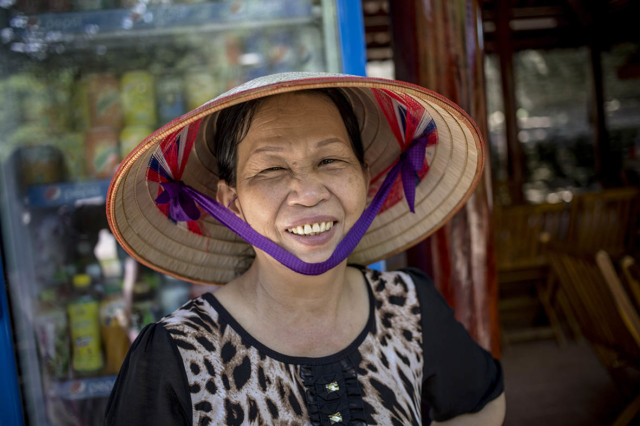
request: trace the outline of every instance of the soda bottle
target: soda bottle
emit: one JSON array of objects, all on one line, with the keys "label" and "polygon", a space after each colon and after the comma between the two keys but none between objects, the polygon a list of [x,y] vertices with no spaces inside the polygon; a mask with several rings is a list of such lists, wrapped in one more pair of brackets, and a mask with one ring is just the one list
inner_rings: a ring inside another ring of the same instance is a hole
[{"label": "soda bottle", "polygon": [[125,308],[125,303],[120,286],[115,283],[112,283],[105,286],[105,296],[100,305],[100,325],[102,337],[104,345],[106,362],[105,374],[117,374],[127,354],[130,344],[126,329]]}]

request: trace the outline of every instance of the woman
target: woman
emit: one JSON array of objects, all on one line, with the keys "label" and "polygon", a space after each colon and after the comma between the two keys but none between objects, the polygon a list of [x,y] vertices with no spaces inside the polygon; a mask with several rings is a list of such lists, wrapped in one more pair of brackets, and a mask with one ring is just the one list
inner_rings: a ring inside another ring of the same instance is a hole
[{"label": "woman", "polygon": [[428,278],[417,270],[380,273],[347,262],[365,265],[413,245],[440,227],[469,198],[482,172],[483,148],[477,128],[464,112],[442,97],[407,83],[331,74],[293,73],[266,77],[244,84],[154,133],[123,162],[111,186],[107,208],[110,224],[121,245],[138,260],[164,273],[197,282],[226,285],[192,301],[162,320],[145,328],[129,351],[109,401],[105,424],[201,425],[280,424],[305,425],[403,425],[428,423],[421,416],[422,395],[436,424],[502,425],[505,406],[500,364],[473,342]]}]

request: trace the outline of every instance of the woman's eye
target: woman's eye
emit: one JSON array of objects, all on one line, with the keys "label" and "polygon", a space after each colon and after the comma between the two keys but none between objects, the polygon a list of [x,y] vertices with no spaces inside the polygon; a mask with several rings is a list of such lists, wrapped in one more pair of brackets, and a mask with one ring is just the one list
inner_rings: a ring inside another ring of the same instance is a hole
[{"label": "woman's eye", "polygon": [[285,170],[281,167],[273,167],[266,169],[261,172],[267,172],[274,171]]},{"label": "woman's eye", "polygon": [[336,161],[335,159],[325,159],[320,162],[320,165],[328,164],[332,163]]}]

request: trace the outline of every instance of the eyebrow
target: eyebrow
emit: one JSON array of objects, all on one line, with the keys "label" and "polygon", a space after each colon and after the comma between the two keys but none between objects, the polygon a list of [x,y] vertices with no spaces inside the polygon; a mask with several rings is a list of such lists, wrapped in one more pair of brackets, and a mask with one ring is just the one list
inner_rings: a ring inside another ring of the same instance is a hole
[{"label": "eyebrow", "polygon": [[[272,146],[265,146],[256,149],[249,155],[251,156],[258,153],[265,152],[280,152],[284,151],[284,147]],[[345,143],[341,139],[335,138],[331,138],[320,141],[316,144],[316,149],[333,143]]]}]

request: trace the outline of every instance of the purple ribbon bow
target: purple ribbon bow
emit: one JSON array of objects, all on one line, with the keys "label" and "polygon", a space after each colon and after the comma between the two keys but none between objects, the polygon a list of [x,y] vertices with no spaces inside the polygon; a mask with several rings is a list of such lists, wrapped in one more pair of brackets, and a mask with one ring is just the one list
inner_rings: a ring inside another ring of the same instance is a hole
[{"label": "purple ribbon bow", "polygon": [[400,163],[402,163],[401,174],[405,197],[411,212],[415,214],[415,193],[416,187],[419,182],[418,172],[422,169],[429,140],[427,136],[422,136],[419,138],[415,139],[407,149],[401,155]]},{"label": "purple ribbon bow", "polygon": [[200,217],[200,212],[193,198],[183,190],[187,186],[181,181],[176,182],[168,182],[160,183],[165,191],[154,201],[158,204],[163,205],[169,203],[170,207],[169,216],[175,221],[189,221],[198,220]]},{"label": "purple ribbon bow", "polygon": [[330,258],[323,262],[315,263],[308,263],[301,260],[259,233],[222,204],[186,185],[182,181],[161,183],[165,190],[155,201],[159,204],[170,204],[169,217],[176,221],[184,221],[197,220],[200,216],[199,207],[253,246],[265,252],[293,271],[306,275],[319,275],[337,266],[351,254],[366,232],[384,203],[399,174],[401,173],[405,196],[412,213],[414,213],[415,191],[418,180],[417,172],[422,169],[429,140],[428,136],[436,128],[432,122],[420,137],[416,138],[402,154],[399,161],[391,169],[370,204],[344,238],[337,246]]}]

